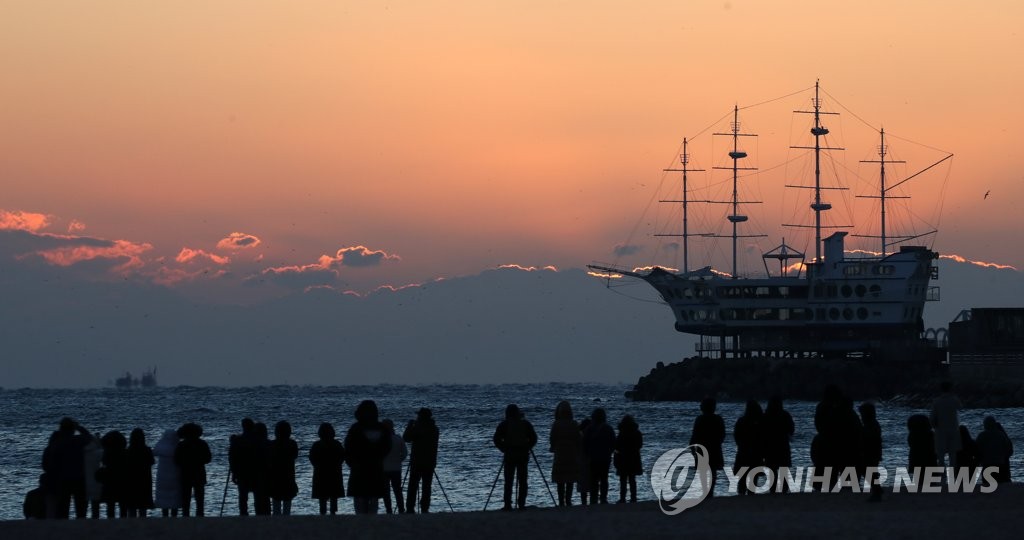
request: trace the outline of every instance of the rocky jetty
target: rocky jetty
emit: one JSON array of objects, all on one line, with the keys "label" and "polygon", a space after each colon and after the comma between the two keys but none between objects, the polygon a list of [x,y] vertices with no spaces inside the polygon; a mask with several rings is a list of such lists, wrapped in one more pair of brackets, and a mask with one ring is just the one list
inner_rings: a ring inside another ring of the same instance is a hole
[{"label": "rocky jetty", "polygon": [[626,397],[639,401],[698,401],[711,395],[720,401],[764,400],[777,395],[789,400],[819,400],[826,384],[837,384],[850,399],[896,402],[910,406],[927,406],[938,393],[941,382],[951,379],[965,408],[1024,407],[1024,381],[1013,379],[976,378],[959,372],[954,376],[948,364],[932,361],[898,361],[875,359],[770,358],[758,357],[715,359],[703,357],[693,357],[667,365],[660,362],[649,374],[641,377],[633,389],[626,392]]}]

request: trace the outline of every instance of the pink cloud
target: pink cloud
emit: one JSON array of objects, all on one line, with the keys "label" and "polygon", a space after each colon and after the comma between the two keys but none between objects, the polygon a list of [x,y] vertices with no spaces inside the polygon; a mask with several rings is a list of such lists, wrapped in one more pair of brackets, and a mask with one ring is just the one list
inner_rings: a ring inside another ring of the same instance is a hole
[{"label": "pink cloud", "polygon": [[204,260],[211,262],[218,265],[225,265],[230,263],[230,257],[221,256],[198,249],[193,249],[184,247],[175,258],[175,261],[182,264],[186,264],[192,262],[200,262]]},{"label": "pink cloud", "polygon": [[519,270],[532,272],[533,271],[539,271],[543,270],[548,271],[558,271],[556,267],[552,265],[543,266],[543,267],[528,266],[524,266],[516,264],[502,264],[497,267],[497,269],[515,269]]},{"label": "pink cloud", "polygon": [[83,231],[86,229],[86,225],[83,222],[73,219],[69,223],[67,229],[69,233],[78,233]]},{"label": "pink cloud", "polygon": [[251,248],[258,246],[261,242],[259,238],[253,235],[239,232],[232,232],[226,237],[220,240],[217,244],[217,249],[230,250],[237,250]]},{"label": "pink cloud", "polygon": [[961,263],[967,263],[978,266],[999,269],[1006,269],[1017,270],[1017,268],[1011,265],[1008,265],[991,262],[987,262],[971,260],[959,255],[953,254],[947,255],[940,255],[940,258],[952,260]]},{"label": "pink cloud", "polygon": [[152,249],[153,245],[146,243],[136,243],[124,240],[107,241],[102,245],[69,245],[35,252],[36,255],[42,258],[51,265],[66,267],[85,261],[100,259],[127,259],[123,262],[111,269],[115,272],[121,273],[131,270],[141,268],[144,264],[141,255]]},{"label": "pink cloud", "polygon": [[36,232],[48,226],[51,222],[50,216],[43,214],[22,211],[18,210],[14,211],[9,211],[0,209],[0,230],[20,230]]}]

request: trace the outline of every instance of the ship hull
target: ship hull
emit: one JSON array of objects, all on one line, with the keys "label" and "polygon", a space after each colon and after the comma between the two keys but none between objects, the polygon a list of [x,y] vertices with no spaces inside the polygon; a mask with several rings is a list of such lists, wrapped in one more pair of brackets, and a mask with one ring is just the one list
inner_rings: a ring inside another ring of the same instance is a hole
[{"label": "ship hull", "polygon": [[874,350],[917,339],[923,329],[922,314],[926,301],[938,298],[938,289],[929,283],[938,273],[931,263],[938,255],[923,247],[909,247],[883,258],[845,258],[842,232],[826,240],[828,256],[822,262],[807,264],[807,274],[802,277],[733,278],[708,272],[674,273],[657,268],[640,277],[656,289],[673,312],[676,330],[706,338],[720,338],[719,349],[739,352],[762,351],[812,352],[850,352]]}]

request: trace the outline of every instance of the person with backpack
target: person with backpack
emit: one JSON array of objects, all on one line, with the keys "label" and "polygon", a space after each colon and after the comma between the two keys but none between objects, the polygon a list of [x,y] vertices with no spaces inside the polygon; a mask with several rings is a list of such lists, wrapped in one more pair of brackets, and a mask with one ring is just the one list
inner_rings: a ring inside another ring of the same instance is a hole
[{"label": "person with backpack", "polygon": [[528,465],[532,449],[538,441],[538,437],[531,423],[525,419],[517,405],[511,404],[506,407],[505,420],[498,425],[493,438],[494,444],[503,454],[504,480],[504,503],[503,510],[508,511],[512,510],[513,478],[516,482],[518,491],[517,504],[518,509],[524,509],[527,496]]}]

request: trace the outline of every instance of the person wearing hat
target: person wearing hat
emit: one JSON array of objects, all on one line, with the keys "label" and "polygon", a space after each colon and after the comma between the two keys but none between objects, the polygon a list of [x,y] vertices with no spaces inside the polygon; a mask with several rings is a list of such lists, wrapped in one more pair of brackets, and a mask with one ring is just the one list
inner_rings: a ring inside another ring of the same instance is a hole
[{"label": "person wearing hat", "polygon": [[406,501],[406,513],[414,513],[418,486],[422,481],[422,490],[420,502],[420,509],[422,513],[429,513],[432,481],[436,465],[439,436],[439,430],[432,416],[432,411],[428,408],[421,408],[418,412],[415,420],[410,420],[405,429],[402,438],[411,445],[411,454],[409,468],[409,480]]}]

